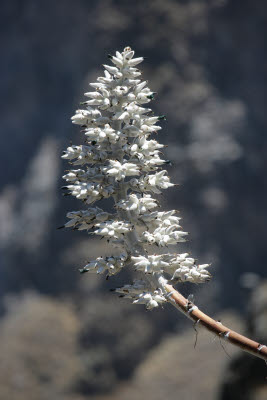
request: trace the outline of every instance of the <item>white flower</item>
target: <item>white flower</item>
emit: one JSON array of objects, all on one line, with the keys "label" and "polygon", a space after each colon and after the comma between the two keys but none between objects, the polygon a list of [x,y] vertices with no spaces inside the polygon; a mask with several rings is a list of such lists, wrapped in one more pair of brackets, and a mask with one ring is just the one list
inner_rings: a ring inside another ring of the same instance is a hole
[{"label": "white flower", "polygon": [[149,292],[148,286],[146,282],[141,280],[137,280],[131,285],[125,285],[119,288],[115,289],[115,292],[120,294],[120,297],[123,297],[132,299],[134,304],[145,304],[147,309],[149,310],[159,306],[159,304],[165,303],[167,301],[165,297],[160,289],[153,292]]},{"label": "white flower", "polygon": [[103,88],[99,90],[103,91],[102,92],[102,95],[99,91],[97,92],[88,92],[84,95],[91,98],[91,100],[86,101],[84,104],[88,106],[94,105],[99,107],[100,110],[107,110],[111,104],[110,101],[109,96],[109,92]]},{"label": "white flower", "polygon": [[92,127],[85,130],[85,136],[86,134],[88,140],[95,141],[99,142],[97,143],[102,143],[107,141],[112,144],[114,144],[120,140],[122,145],[126,142],[127,139],[123,133],[119,131],[114,130],[110,125],[111,124],[105,124],[104,127]]},{"label": "white flower", "polygon": [[155,151],[156,150],[157,150],[165,146],[161,144],[160,144],[155,140],[146,140],[148,139],[144,136],[139,139],[139,145],[140,149],[144,155],[148,155],[146,156],[153,155]]},{"label": "white flower", "polygon": [[145,214],[143,214],[140,218],[141,221],[147,226],[149,225],[150,230],[154,230],[159,227],[164,227],[176,225],[178,228],[180,219],[179,217],[172,215],[176,213],[176,210],[170,210],[172,211],[164,212],[158,212],[156,211],[151,213]]},{"label": "white flower", "polygon": [[76,157],[76,160],[71,162],[72,165],[82,165],[90,163],[97,163],[97,162],[105,160],[107,157],[107,153],[108,152],[99,150],[92,146],[79,145],[81,146],[71,146],[67,148],[67,149],[62,156],[63,159],[74,160]]},{"label": "white flower", "polygon": [[109,276],[110,275],[114,275],[118,273],[124,266],[127,259],[127,254],[123,253],[119,256],[113,256],[104,258],[100,257],[93,261],[92,261],[80,270],[80,273],[91,272],[96,272],[97,274],[101,274],[107,271]]},{"label": "white flower", "polygon": [[149,194],[145,194],[143,197],[139,194],[130,194],[127,198],[126,200],[122,200],[117,203],[115,207],[129,211],[134,211],[138,214],[142,214],[156,207],[158,207],[158,202],[154,199]]},{"label": "white flower", "polygon": [[131,51],[127,52],[123,52],[123,54],[116,52],[116,56],[110,56],[111,61],[120,69],[121,69],[124,67],[133,67],[137,65],[143,61],[143,57],[141,57],[133,59],[134,51],[129,50]]},{"label": "white flower", "polygon": [[142,160],[141,166],[142,164],[142,170],[145,171],[149,172],[150,171],[156,170],[162,165],[168,163],[168,161],[166,161],[158,156],[158,154],[155,154],[154,156],[149,159],[145,160]]},{"label": "white flower", "polygon": [[85,125],[92,120],[94,120],[100,117],[101,117],[101,112],[95,109],[91,109],[89,106],[87,110],[77,110],[75,115],[71,118],[73,124],[84,125]]},{"label": "white flower", "polygon": [[160,227],[154,230],[154,232],[152,233],[145,231],[142,235],[143,240],[149,244],[155,244],[159,246],[166,246],[178,243],[179,242],[185,242],[185,240],[184,236],[188,235],[188,233],[183,231],[175,230],[175,229],[181,227],[176,225],[172,225],[168,227]]},{"label": "white flower", "polygon": [[113,120],[117,120],[121,121],[123,120],[128,123],[129,123],[131,119],[137,119],[142,115],[152,110],[145,108],[141,107],[134,102],[130,102],[123,110],[117,112],[113,117]]},{"label": "white flower", "polygon": [[116,181],[119,181],[123,179],[127,176],[130,176],[139,175],[140,171],[137,165],[132,163],[127,163],[127,162],[123,164],[118,161],[110,160],[109,161],[111,168],[107,167],[106,172],[109,176],[114,176]]},{"label": "white flower", "polygon": [[[105,69],[104,74],[106,76],[97,78],[97,82],[98,81],[103,84],[106,84],[108,88],[109,84],[113,85],[111,84],[115,81],[114,80],[111,74],[106,70]],[[91,86],[93,85],[91,84],[90,84]]]},{"label": "white flower", "polygon": [[186,266],[182,264],[181,265],[178,269],[176,269],[173,275],[172,280],[177,280],[183,282],[187,281],[193,283],[201,283],[209,281],[211,279],[211,275],[210,274],[206,269],[210,265],[208,264],[190,266]]},{"label": "white flower", "polygon": [[63,176],[63,180],[64,179],[68,182],[74,182],[78,181],[81,182],[85,182],[89,180],[91,180],[95,182],[101,182],[103,181],[105,177],[102,172],[101,168],[97,168],[93,167],[94,168],[88,168],[86,171],[81,169],[76,170],[72,170],[67,174]]},{"label": "white flower", "polygon": [[67,174],[62,177],[64,179],[68,182],[75,182],[76,180],[80,180],[85,175],[85,171],[81,169],[77,169],[79,170],[72,170]]},{"label": "white flower", "polygon": [[169,266],[168,262],[165,261],[166,257],[165,255],[150,255],[146,257],[142,256],[134,257],[132,256],[131,258],[134,263],[135,268],[142,271],[146,274],[152,273],[155,272],[161,272]]},{"label": "white flower", "polygon": [[[126,123],[124,127],[124,129],[129,133],[127,134],[132,133],[131,136],[139,136],[141,137],[157,131],[161,129],[161,127],[154,124],[164,118],[164,116],[154,117],[148,117],[144,115],[142,115],[145,108],[141,108],[142,111],[139,116],[137,114],[135,119],[131,122],[131,124]],[[126,110],[129,111],[129,109]]]},{"label": "white flower", "polygon": [[158,189],[166,189],[169,187],[171,187],[175,185],[171,183],[169,177],[164,175],[168,172],[164,170],[151,175],[141,176],[140,179],[131,179],[130,183],[132,188],[136,190],[143,191],[150,191],[157,194],[159,194],[162,192]]},{"label": "white flower", "polygon": [[111,196],[114,192],[114,188],[112,185],[108,185],[104,186],[98,183],[91,182],[93,183],[81,182],[78,181],[74,183],[74,184],[66,186],[65,188],[69,190],[71,195],[79,199],[86,201],[87,204],[90,204],[94,202],[103,198],[107,198]]},{"label": "white flower", "polygon": [[67,213],[67,218],[71,219],[63,226],[66,228],[70,228],[81,230],[87,230],[92,228],[95,223],[106,221],[111,215],[97,207],[95,208],[88,208],[87,210],[75,211]]},{"label": "white flower", "polygon": [[95,224],[96,229],[97,228],[94,232],[94,234],[105,236],[112,238],[118,239],[122,236],[126,234],[128,231],[132,229],[132,228],[131,224],[126,222],[120,221],[115,221],[109,220],[111,221],[106,221],[101,223]]},{"label": "white flower", "polygon": [[161,304],[167,302],[167,300],[160,290],[156,290],[152,293],[148,292],[140,294],[137,299],[132,302],[135,304],[145,304],[146,308],[149,310],[150,310],[159,306],[159,304]]},{"label": "white flower", "polygon": [[170,187],[174,186],[174,184],[170,183],[170,180],[168,176],[164,176],[167,172],[168,171],[164,170],[152,175],[148,175],[148,183],[150,186],[154,186],[162,189],[166,189]]},{"label": "white flower", "polygon": [[[131,59],[128,61],[128,65],[131,67],[135,66],[142,62],[143,61],[143,57],[138,57],[140,58]],[[126,58],[127,60],[127,55]]]},{"label": "white flower", "polygon": [[138,269],[145,271],[150,265],[150,263],[148,259],[144,256],[140,256],[134,257],[132,255],[131,259],[134,263],[135,268]]}]

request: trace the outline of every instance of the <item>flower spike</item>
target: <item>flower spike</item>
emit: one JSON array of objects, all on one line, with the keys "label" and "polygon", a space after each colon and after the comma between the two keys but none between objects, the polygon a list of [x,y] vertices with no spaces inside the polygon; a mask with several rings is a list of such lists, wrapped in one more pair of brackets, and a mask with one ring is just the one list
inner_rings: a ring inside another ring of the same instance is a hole
[{"label": "flower spike", "polygon": [[[188,233],[182,230],[176,210],[166,211],[159,211],[159,201],[155,197],[164,190],[178,185],[171,183],[167,172],[163,167],[171,162],[162,158],[161,150],[165,146],[157,142],[153,137],[162,127],[157,124],[167,119],[165,115],[154,116],[147,104],[154,99],[154,93],[141,78],[141,72],[137,67],[144,60],[143,56],[134,58],[135,53],[130,47],[107,57],[113,65],[104,65],[104,76],[98,77],[96,83],[90,83],[92,90],[85,93],[87,100],[80,103],[83,108],[77,110],[71,120],[73,124],[81,126],[85,137],[85,145],[70,145],[61,157],[74,167],[63,176],[66,182],[64,196],[72,195],[90,207],[80,210],[67,213],[68,220],[63,227],[78,230],[85,230],[91,235],[98,235],[107,240],[116,253],[107,257],[98,257],[79,270],[82,274],[87,272],[101,274],[107,271],[107,277],[118,273],[126,266],[143,273],[144,280],[137,280],[131,285],[126,285],[114,290],[122,297],[130,298],[134,304],[144,304],[149,310],[169,302],[175,306],[190,319],[216,334],[221,339],[226,340],[257,356],[267,360],[267,347],[252,341],[223,326],[204,314],[190,301],[182,296],[170,283],[188,282],[197,284],[209,281],[211,276],[207,270],[209,264],[197,265],[194,258],[185,253],[174,253],[156,254],[159,247],[169,247],[185,241]],[[96,202],[108,198],[113,198],[115,212],[112,214],[92,205]]]}]

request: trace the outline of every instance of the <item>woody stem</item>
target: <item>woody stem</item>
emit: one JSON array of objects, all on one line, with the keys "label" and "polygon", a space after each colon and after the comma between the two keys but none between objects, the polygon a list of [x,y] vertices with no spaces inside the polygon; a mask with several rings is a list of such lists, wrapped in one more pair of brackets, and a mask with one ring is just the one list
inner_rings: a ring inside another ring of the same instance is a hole
[{"label": "woody stem", "polygon": [[261,358],[267,362],[267,346],[254,341],[240,334],[225,326],[221,322],[216,321],[200,310],[190,301],[189,301],[170,284],[164,283],[164,287],[169,295],[169,301],[180,311],[195,323],[203,327],[225,341],[259,358]]}]

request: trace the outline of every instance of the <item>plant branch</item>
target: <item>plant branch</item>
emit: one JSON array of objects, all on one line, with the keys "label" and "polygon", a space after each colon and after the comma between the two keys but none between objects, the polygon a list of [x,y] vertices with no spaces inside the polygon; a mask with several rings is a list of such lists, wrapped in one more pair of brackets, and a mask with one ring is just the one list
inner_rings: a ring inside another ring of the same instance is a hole
[{"label": "plant branch", "polygon": [[202,326],[220,338],[233,345],[238,347],[243,350],[257,357],[261,358],[267,362],[267,346],[254,341],[240,334],[225,326],[220,322],[216,321],[210,317],[200,310],[190,301],[183,297],[183,295],[176,290],[172,285],[165,283],[164,286],[165,290],[169,293],[169,297],[171,304],[172,304],[196,324]]}]

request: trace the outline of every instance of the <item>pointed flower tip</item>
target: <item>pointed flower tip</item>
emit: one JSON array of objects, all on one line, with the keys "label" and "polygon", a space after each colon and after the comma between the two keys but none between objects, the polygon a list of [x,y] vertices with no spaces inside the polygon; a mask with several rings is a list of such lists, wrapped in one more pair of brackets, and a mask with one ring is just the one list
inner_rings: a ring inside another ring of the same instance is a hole
[{"label": "pointed flower tip", "polygon": [[84,274],[84,273],[88,272],[88,269],[84,268],[78,270],[80,274]]}]

